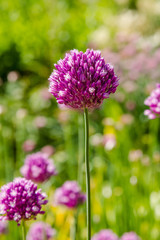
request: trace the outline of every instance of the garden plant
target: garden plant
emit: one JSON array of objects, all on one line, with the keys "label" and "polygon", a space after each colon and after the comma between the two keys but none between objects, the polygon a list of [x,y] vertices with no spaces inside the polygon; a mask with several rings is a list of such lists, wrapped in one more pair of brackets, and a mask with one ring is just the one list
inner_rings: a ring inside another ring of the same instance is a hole
[{"label": "garden plant", "polygon": [[160,41],[159,22],[160,6],[158,0],[147,1],[143,0],[85,1],[60,0],[18,1],[1,0],[0,17],[0,58],[1,62],[0,71],[0,240],[143,240],[160,240],[160,82]]}]

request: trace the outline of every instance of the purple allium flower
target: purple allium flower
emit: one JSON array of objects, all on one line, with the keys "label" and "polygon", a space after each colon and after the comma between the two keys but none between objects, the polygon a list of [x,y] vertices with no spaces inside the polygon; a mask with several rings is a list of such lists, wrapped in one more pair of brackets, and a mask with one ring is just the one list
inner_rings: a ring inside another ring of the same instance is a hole
[{"label": "purple allium flower", "polygon": [[26,157],[24,166],[20,169],[21,172],[24,177],[38,183],[44,182],[44,181],[49,179],[49,178],[57,173],[54,165],[51,159],[48,159],[47,155],[43,154],[45,153],[38,152],[30,155],[29,155]]},{"label": "purple allium flower", "polygon": [[2,234],[6,234],[8,231],[8,225],[7,221],[1,221],[0,219],[0,236]]},{"label": "purple allium flower", "polygon": [[66,181],[60,188],[56,189],[54,197],[54,200],[55,204],[62,205],[64,205],[68,207],[68,208],[72,208],[76,207],[81,204],[86,200],[86,195],[81,192],[81,188],[78,185],[76,181]]},{"label": "purple allium flower", "polygon": [[28,240],[48,240],[54,236],[55,234],[55,229],[51,228],[51,226],[50,225],[43,222],[37,222],[32,224],[26,238]]},{"label": "purple allium flower", "polygon": [[44,215],[44,211],[41,211],[42,205],[45,205],[48,201],[44,199],[46,198],[46,194],[41,192],[41,189],[37,189],[37,185],[32,182],[31,180],[27,180],[24,178],[16,178],[14,181],[7,184],[1,187],[0,196],[0,220],[13,220],[20,224],[21,220],[27,220],[33,218],[35,218],[39,213]]},{"label": "purple allium flower", "polygon": [[50,83],[49,92],[51,92],[56,99],[59,104],[63,104],[69,107],[79,109],[89,108],[90,109],[98,108],[102,104],[103,100],[109,97],[110,93],[114,93],[118,85],[118,78],[115,74],[113,68],[114,67],[107,63],[106,65],[104,58],[101,56],[101,52],[87,49],[85,53],[77,50],[72,50],[66,54],[64,60],[60,59],[55,66],[56,70],[54,70],[49,79]]},{"label": "purple allium flower", "polygon": [[93,240],[118,240],[118,236],[114,233],[112,232],[114,231],[107,229],[103,229],[105,230],[102,230],[98,233],[93,236],[92,239]]},{"label": "purple allium flower", "polygon": [[140,240],[139,236],[134,232],[127,232],[129,233],[124,233],[122,237],[121,236],[121,240]]},{"label": "purple allium flower", "polygon": [[159,82],[156,86],[156,87],[157,88],[152,91],[150,96],[145,100],[144,104],[150,107],[150,109],[149,110],[145,110],[144,113],[144,114],[148,116],[149,119],[155,119],[156,117],[160,117],[160,86]]}]

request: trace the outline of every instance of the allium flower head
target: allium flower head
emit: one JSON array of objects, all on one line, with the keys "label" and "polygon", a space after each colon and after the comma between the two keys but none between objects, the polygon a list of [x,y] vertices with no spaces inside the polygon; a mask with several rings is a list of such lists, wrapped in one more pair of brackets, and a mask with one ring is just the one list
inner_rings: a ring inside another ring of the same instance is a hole
[{"label": "allium flower head", "polygon": [[56,189],[54,197],[54,200],[55,204],[60,205],[64,205],[68,207],[69,208],[74,208],[83,203],[86,199],[85,193],[84,195],[81,191],[81,190],[76,181],[66,181],[60,188]]},{"label": "allium flower head", "polygon": [[144,114],[148,116],[149,119],[155,119],[156,117],[160,117],[160,86],[159,82],[156,86],[156,87],[157,88],[152,91],[150,96],[145,100],[144,104],[150,107],[150,109],[149,110],[145,110],[144,113]]},{"label": "allium flower head", "polygon": [[48,240],[52,238],[55,234],[55,230],[53,228],[52,229],[50,225],[43,222],[37,222],[32,224],[26,238],[28,240]]},{"label": "allium flower head", "polygon": [[54,70],[49,79],[50,83],[49,92],[51,92],[56,99],[59,104],[63,104],[69,107],[78,109],[82,109],[86,108],[93,109],[98,107],[102,104],[103,100],[109,97],[110,93],[114,93],[118,85],[118,78],[115,74],[113,68],[114,67],[107,63],[106,65],[104,58],[101,56],[101,52],[87,49],[85,53],[77,50],[72,50],[66,54],[64,60],[60,59],[55,66],[56,70]]},{"label": "allium flower head", "polygon": [[23,176],[27,179],[29,179],[37,183],[39,183],[44,182],[44,181],[49,179],[51,176],[56,175],[56,170],[54,165],[51,159],[48,159],[47,155],[44,154],[40,152],[39,152],[29,155],[26,157],[24,166],[20,170]]},{"label": "allium flower head", "polygon": [[114,233],[112,232],[114,231],[107,229],[103,229],[105,230],[102,230],[98,233],[93,236],[92,239],[93,240],[118,240],[118,236]]},{"label": "allium flower head", "polygon": [[5,221],[1,221],[0,219],[0,236],[2,234],[6,234],[8,231],[8,223]]},{"label": "allium flower head", "polygon": [[27,180],[24,178],[16,178],[14,181],[7,184],[1,187],[0,196],[0,220],[13,220],[20,224],[21,220],[28,220],[32,218],[35,218],[39,213],[43,215],[44,211],[41,211],[42,205],[45,205],[48,201],[44,199],[46,198],[46,194],[41,192],[41,189],[37,189],[37,185],[32,182],[31,180]]},{"label": "allium flower head", "polygon": [[121,236],[121,240],[140,240],[139,236],[134,232],[127,232],[129,233],[124,233],[122,237]]}]

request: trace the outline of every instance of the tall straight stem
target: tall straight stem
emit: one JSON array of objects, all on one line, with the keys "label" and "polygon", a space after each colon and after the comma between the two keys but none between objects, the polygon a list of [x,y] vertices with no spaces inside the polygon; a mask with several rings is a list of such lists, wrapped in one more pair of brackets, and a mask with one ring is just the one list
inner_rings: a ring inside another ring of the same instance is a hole
[{"label": "tall straight stem", "polygon": [[22,239],[25,240],[26,240],[26,235],[25,222],[26,221],[22,220]]},{"label": "tall straight stem", "polygon": [[87,198],[86,202],[87,212],[87,240],[90,240],[91,238],[91,207],[90,190],[90,175],[89,158],[89,123],[88,114],[88,110],[89,109],[85,108],[84,113],[85,132],[85,159],[86,175],[86,190]]},{"label": "tall straight stem", "polygon": [[83,140],[84,134],[83,123],[83,119],[81,114],[79,114],[78,119],[78,176],[77,181],[78,179],[78,183],[81,187],[83,179],[83,173],[82,168],[83,170],[84,153],[83,149],[84,139]]},{"label": "tall straight stem", "polygon": [[79,239],[78,236],[78,209],[76,209],[74,214],[74,218],[73,223],[71,230],[71,239],[74,240],[78,240]]}]

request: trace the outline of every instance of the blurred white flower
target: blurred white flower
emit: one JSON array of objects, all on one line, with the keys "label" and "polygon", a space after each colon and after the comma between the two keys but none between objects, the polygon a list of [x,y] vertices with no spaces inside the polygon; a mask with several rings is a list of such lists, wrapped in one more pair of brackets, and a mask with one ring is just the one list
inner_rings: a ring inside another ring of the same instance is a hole
[{"label": "blurred white flower", "polygon": [[101,145],[103,141],[103,137],[102,134],[98,133],[95,134],[90,137],[91,144],[94,146],[98,146]]},{"label": "blurred white flower", "polygon": [[145,207],[144,206],[140,206],[137,211],[138,215],[142,217],[145,217],[147,214],[148,213]]},{"label": "blurred white flower", "polygon": [[142,150],[139,149],[135,150],[131,150],[129,153],[129,157],[128,155],[129,161],[134,162],[138,161],[141,157],[142,159],[143,154]]},{"label": "blurred white flower", "polygon": [[23,119],[27,114],[27,110],[23,108],[19,108],[21,109],[18,109],[16,113],[16,117],[19,119]]},{"label": "blurred white flower", "polygon": [[114,134],[105,134],[103,140],[104,146],[106,150],[112,150],[116,145],[116,138]]},{"label": "blurred white flower", "polygon": [[93,214],[93,221],[96,223],[100,222],[100,216],[95,214],[94,216]]},{"label": "blurred white flower", "polygon": [[137,177],[135,176],[131,176],[130,178],[130,182],[132,185],[136,185],[137,183]]},{"label": "blurred white flower", "polygon": [[112,195],[112,190],[110,186],[104,186],[102,190],[102,195],[106,198],[110,198]]}]

